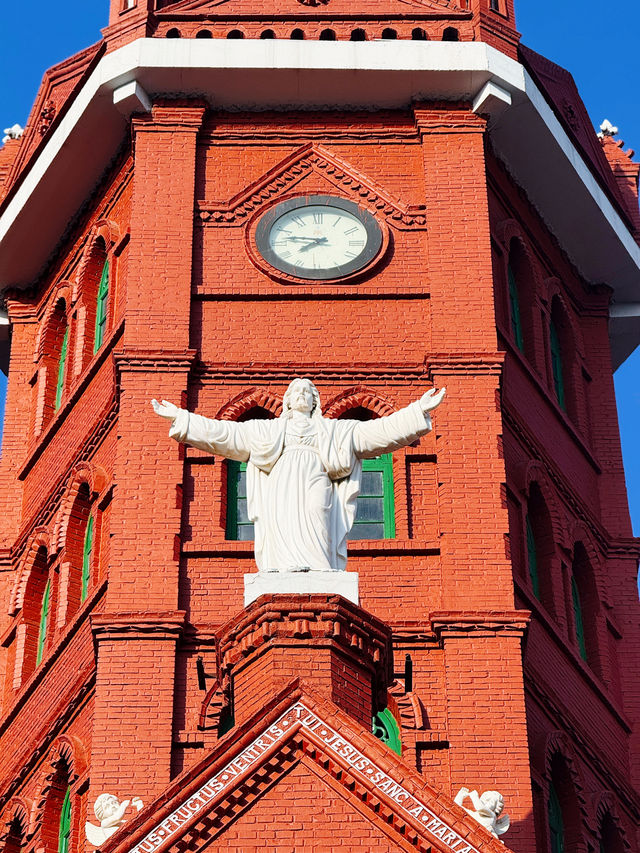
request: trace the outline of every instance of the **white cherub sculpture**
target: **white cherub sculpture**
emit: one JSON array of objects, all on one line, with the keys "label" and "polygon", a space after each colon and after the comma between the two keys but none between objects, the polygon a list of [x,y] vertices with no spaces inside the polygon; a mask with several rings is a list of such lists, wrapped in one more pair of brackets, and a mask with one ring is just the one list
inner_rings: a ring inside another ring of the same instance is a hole
[{"label": "white cherub sculpture", "polygon": [[87,839],[93,846],[99,847],[128,820],[123,816],[130,804],[138,811],[143,807],[142,801],[136,797],[121,802],[115,795],[104,793],[97,797],[94,806],[94,812],[101,825],[97,826],[89,822],[85,822],[85,831]]},{"label": "white cherub sculpture", "polygon": [[[480,796],[476,790],[469,791],[467,787],[462,787],[459,791],[454,800],[461,807],[492,834],[497,837],[505,833],[510,828],[510,817],[506,814],[502,814],[504,807],[504,798],[498,791],[486,791]],[[463,804],[467,797],[472,801],[473,809],[466,808]]]}]

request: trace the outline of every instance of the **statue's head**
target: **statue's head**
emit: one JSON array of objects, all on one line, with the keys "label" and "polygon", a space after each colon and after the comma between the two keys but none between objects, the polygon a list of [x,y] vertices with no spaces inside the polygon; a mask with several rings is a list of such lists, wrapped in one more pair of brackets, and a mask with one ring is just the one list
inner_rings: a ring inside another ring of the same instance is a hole
[{"label": "statue's head", "polygon": [[319,394],[315,386],[309,379],[303,378],[296,378],[291,382],[286,391],[283,398],[283,408],[281,416],[286,418],[291,416],[293,411],[299,411],[312,417],[317,416],[321,416],[320,399]]},{"label": "statue's head", "polygon": [[98,820],[101,821],[112,816],[117,811],[121,804],[117,797],[108,793],[103,793],[97,797],[94,806],[94,812]]},{"label": "statue's head", "polygon": [[502,795],[497,791],[485,791],[480,798],[482,802],[488,810],[490,810],[498,817],[504,809],[504,800]]}]

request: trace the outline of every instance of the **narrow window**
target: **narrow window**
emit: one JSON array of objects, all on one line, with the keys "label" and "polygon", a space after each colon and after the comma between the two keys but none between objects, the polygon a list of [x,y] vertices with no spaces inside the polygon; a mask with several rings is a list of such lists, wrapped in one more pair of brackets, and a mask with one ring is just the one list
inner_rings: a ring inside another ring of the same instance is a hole
[{"label": "narrow window", "polygon": [[107,318],[107,308],[109,285],[109,263],[107,259],[104,264],[98,289],[97,302],[95,331],[94,336],[94,355],[100,348],[104,340]]},{"label": "narrow window", "polygon": [[509,297],[511,326],[513,335],[517,348],[524,353],[524,342],[522,330],[518,289],[515,275],[511,263],[508,266],[508,275]]},{"label": "narrow window", "polygon": [[571,590],[575,635],[580,654],[583,660],[587,661],[587,653],[585,639],[583,615],[578,587],[575,576],[571,575]]},{"label": "narrow window", "polygon": [[69,843],[71,827],[71,794],[70,787],[68,787],[65,794],[61,809],[59,823],[58,849],[58,853],[68,853],[69,849]]},{"label": "narrow window", "polygon": [[551,848],[551,853],[564,853],[564,826],[561,805],[553,783],[549,784],[549,797],[547,806],[548,814],[548,820]]},{"label": "narrow window", "polygon": [[378,738],[400,756],[402,753],[401,734],[397,721],[389,709],[385,708],[373,717],[372,726],[373,735]]},{"label": "narrow window", "polygon": [[87,596],[91,573],[91,567],[94,539],[94,517],[92,514],[88,520],[86,528],[83,550],[82,576],[81,579],[81,602],[85,601]]},{"label": "narrow window", "polygon": [[499,0],[490,0],[489,7],[491,11],[494,11],[499,12],[500,10]]},{"label": "narrow window", "polygon": [[558,402],[561,408],[566,412],[566,405],[562,358],[561,344],[557,326],[552,317],[550,324],[550,344],[552,369],[554,388]]},{"label": "narrow window", "polygon": [[247,506],[246,475],[247,463],[242,463],[232,460],[227,460],[227,514],[226,537],[229,540],[252,541],[254,537],[254,524],[248,519]]},{"label": "narrow window", "polygon": [[537,550],[535,537],[529,514],[527,514],[526,519],[527,560],[528,570],[534,595],[539,599],[540,593]]},{"label": "narrow window", "polygon": [[50,602],[51,582],[48,581],[44,590],[41,607],[39,629],[36,658],[36,667],[40,664],[43,658],[49,617]]},{"label": "narrow window", "polygon": [[66,364],[68,348],[69,334],[69,327],[67,326],[62,340],[58,368],[55,402],[54,410],[56,411],[60,408],[64,387],[64,382],[66,370]]},{"label": "narrow window", "polygon": [[395,537],[395,519],[392,454],[388,453],[371,460],[363,460],[362,469],[361,491],[358,499],[355,520],[348,537],[350,540],[369,539],[387,539]]}]

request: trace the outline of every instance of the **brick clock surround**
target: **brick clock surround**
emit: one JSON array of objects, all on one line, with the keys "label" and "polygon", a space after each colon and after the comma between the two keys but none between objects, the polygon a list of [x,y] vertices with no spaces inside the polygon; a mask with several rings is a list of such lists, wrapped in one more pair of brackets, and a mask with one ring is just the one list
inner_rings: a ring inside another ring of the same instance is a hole
[{"label": "brick clock surround", "polygon": [[[512,0],[180,0],[113,0],[102,41],[47,72],[24,134],[0,148],[0,287],[11,330],[8,393],[0,478],[0,853],[92,853],[83,828],[102,792],[145,803],[100,849],[115,852],[407,850],[459,853],[625,853],[640,850],[639,615],[636,576],[640,547],[630,527],[611,372],[640,342],[638,167],[612,135],[597,138],[569,74],[519,43]],[[349,570],[359,572],[359,606],[334,595],[267,595],[243,608],[243,575],[253,569],[251,530],[243,519],[243,472],[238,466],[172,442],[149,406],[154,396],[230,421],[280,415],[283,391],[297,375],[314,378],[325,416],[367,419],[393,413],[433,386],[448,388],[430,434],[371,468],[366,523],[349,543]],[[266,259],[259,224],[278,205],[310,196],[356,205],[379,240],[365,262],[314,280]],[[460,787],[502,792],[512,825],[500,842],[453,801]]]}]

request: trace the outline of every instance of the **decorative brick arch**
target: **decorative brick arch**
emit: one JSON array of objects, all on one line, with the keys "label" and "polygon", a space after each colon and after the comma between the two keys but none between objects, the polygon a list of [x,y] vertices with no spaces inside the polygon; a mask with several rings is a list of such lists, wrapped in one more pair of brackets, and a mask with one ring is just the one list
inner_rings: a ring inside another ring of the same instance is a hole
[{"label": "decorative brick arch", "polygon": [[38,332],[34,354],[34,362],[38,362],[44,354],[49,332],[56,313],[60,308],[61,303],[64,302],[64,315],[67,322],[69,321],[69,316],[72,299],[72,284],[67,280],[62,280],[58,284],[50,297]]},{"label": "decorative brick arch", "polygon": [[566,549],[571,549],[571,542],[567,534],[567,527],[564,514],[560,506],[556,490],[546,469],[542,463],[536,460],[531,460],[526,466],[524,473],[524,493],[529,498],[530,488],[533,483],[537,485],[542,495],[552,526],[554,540],[556,544]]},{"label": "decorative brick arch", "polygon": [[574,313],[568,304],[564,294],[561,281],[555,277],[544,279],[543,286],[551,313],[552,301],[556,298],[559,302],[563,313],[566,318],[571,330],[571,335],[576,352],[582,360],[585,356],[585,351],[583,338],[581,330],[575,320]]},{"label": "decorative brick arch", "polygon": [[11,798],[3,810],[0,820],[0,844],[3,850],[11,830],[11,824],[17,820],[20,825],[24,839],[30,838],[34,831],[34,827],[32,819],[33,815],[33,802],[30,798],[16,796]]},{"label": "decorative brick arch", "polygon": [[82,462],[74,467],[64,492],[57,515],[52,542],[56,551],[62,549],[65,545],[70,520],[75,502],[83,485],[88,485],[90,496],[98,496],[103,492],[108,482],[106,472],[100,467],[87,462]]},{"label": "decorative brick arch", "polygon": [[102,219],[96,223],[89,234],[76,276],[74,291],[74,302],[82,294],[83,284],[87,275],[91,271],[92,263],[102,243],[106,257],[121,238],[121,231],[119,225],[112,220]]},{"label": "decorative brick arch", "polygon": [[624,848],[631,851],[632,847],[627,830],[618,810],[616,798],[611,791],[604,791],[594,796],[595,809],[594,813],[596,828],[596,834],[600,837],[602,824],[606,817],[610,817],[619,832]]},{"label": "decorative brick arch", "polygon": [[52,549],[51,538],[48,528],[42,526],[35,529],[30,538],[28,544],[22,557],[21,562],[11,594],[9,608],[9,615],[15,615],[23,606],[25,593],[30,575],[33,569],[34,563],[41,548],[45,548],[49,557],[54,553]]},{"label": "decorative brick arch", "polygon": [[536,288],[539,294],[545,293],[544,281],[540,272],[538,262],[531,249],[521,226],[515,219],[507,219],[500,223],[496,230],[496,238],[503,251],[505,266],[508,262],[511,246],[514,240],[517,241],[524,254],[532,272]]},{"label": "decorative brick arch", "polygon": [[275,417],[279,416],[282,410],[282,400],[263,388],[253,388],[242,392],[222,406],[218,411],[215,417],[219,419],[235,421],[239,420],[245,413],[256,407],[260,407],[272,413]]},{"label": "decorative brick arch", "polygon": [[39,778],[32,811],[32,825],[37,833],[42,834],[43,822],[46,806],[61,767],[65,767],[68,771],[68,779],[67,783],[72,789],[83,776],[87,768],[87,752],[83,743],[77,737],[65,734],[57,738],[50,748]]},{"label": "decorative brick arch", "polygon": [[[552,763],[555,757],[559,756],[565,764],[573,785],[579,810],[582,817],[583,824],[589,824],[589,814],[584,780],[574,749],[568,736],[564,731],[556,730],[549,733],[546,738],[544,757],[544,778],[548,781],[552,775]],[[587,846],[583,838],[584,849],[586,852]]]},{"label": "decorative brick arch", "polygon": [[357,385],[344,390],[325,405],[323,415],[329,418],[336,418],[355,408],[365,408],[380,417],[389,415],[395,412],[396,408],[389,398],[382,396],[376,391],[365,386]]}]

